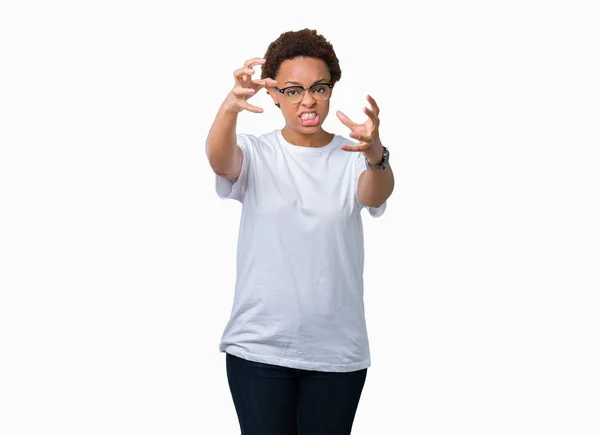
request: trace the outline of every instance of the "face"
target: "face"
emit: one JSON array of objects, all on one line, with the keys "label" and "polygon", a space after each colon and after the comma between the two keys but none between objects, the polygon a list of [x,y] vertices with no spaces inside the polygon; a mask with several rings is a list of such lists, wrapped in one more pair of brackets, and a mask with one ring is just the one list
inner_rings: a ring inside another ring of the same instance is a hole
[{"label": "face", "polygon": [[[315,100],[309,91],[305,91],[301,101],[296,103],[290,103],[283,94],[272,87],[269,92],[275,103],[279,104],[286,123],[286,127],[302,135],[310,135],[322,131],[321,126],[328,114],[329,108],[329,99],[322,101]],[[319,59],[307,57],[299,57],[281,62],[278,74],[274,79],[278,82],[278,87],[282,89],[291,86],[298,86],[307,87],[319,83],[329,83],[331,78],[328,68],[325,62]]]}]

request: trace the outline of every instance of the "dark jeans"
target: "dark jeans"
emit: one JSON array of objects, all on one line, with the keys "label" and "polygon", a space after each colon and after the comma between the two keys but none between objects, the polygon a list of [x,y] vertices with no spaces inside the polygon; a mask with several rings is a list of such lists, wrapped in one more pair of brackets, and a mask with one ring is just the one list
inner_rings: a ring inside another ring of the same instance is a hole
[{"label": "dark jeans", "polygon": [[350,372],[326,372],[296,369],[250,361],[226,353],[226,368],[229,385],[239,421],[242,435],[345,435],[350,434],[357,407],[366,378],[367,369]]}]

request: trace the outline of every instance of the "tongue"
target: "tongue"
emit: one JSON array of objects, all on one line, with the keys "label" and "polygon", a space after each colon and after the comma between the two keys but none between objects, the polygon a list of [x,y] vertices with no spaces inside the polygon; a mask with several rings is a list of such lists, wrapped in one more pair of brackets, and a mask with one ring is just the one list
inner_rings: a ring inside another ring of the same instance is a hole
[{"label": "tongue", "polygon": [[313,126],[318,124],[318,115],[317,115],[313,118],[308,118],[302,119],[304,118],[300,117],[300,121],[301,125],[306,126]]}]

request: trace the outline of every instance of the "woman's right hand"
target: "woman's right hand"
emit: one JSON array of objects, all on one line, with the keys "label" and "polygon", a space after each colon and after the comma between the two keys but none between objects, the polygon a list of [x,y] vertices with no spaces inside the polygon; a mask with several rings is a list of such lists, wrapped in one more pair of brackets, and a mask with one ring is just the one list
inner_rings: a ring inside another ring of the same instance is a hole
[{"label": "woman's right hand", "polygon": [[261,58],[253,58],[245,62],[243,67],[234,71],[235,84],[233,89],[226,98],[226,107],[230,110],[238,113],[244,110],[256,113],[262,113],[264,109],[250,104],[246,101],[258,92],[261,88],[277,86],[277,82],[270,78],[259,80],[252,80],[252,76],[255,72],[253,68],[256,65],[265,63],[265,59]]}]

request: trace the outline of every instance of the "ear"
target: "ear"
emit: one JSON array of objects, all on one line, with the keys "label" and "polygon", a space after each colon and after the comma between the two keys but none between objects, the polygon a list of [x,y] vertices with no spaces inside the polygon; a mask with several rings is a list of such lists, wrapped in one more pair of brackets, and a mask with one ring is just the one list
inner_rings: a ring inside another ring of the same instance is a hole
[{"label": "ear", "polygon": [[280,108],[280,106],[278,98],[278,91],[273,88],[269,87],[268,89],[267,87],[267,91],[271,97],[275,105]]}]

